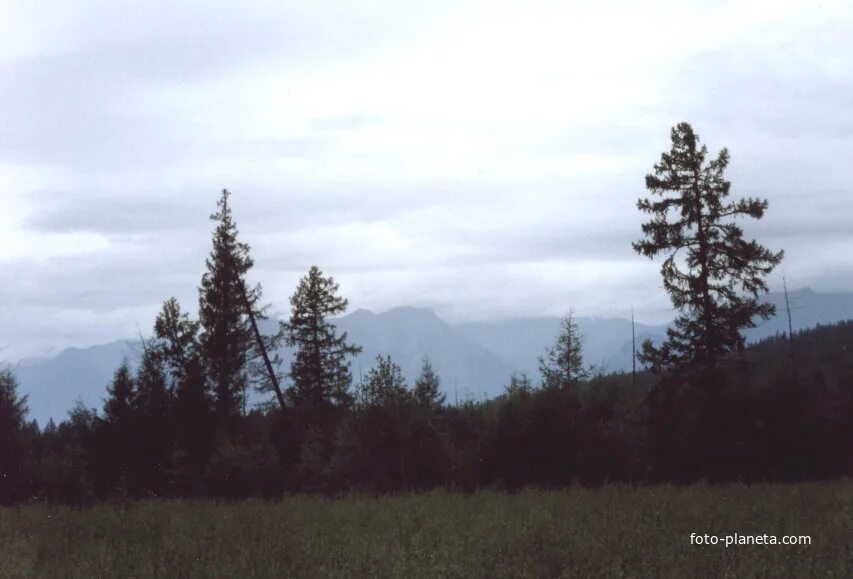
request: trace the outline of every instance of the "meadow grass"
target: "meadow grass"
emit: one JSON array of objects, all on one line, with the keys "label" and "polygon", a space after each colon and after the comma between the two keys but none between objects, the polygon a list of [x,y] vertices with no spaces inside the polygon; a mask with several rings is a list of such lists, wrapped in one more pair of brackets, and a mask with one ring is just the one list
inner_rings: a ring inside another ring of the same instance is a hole
[{"label": "meadow grass", "polygon": [[[605,486],[599,489],[572,488],[558,491],[524,491],[514,495],[486,490],[469,495],[445,492],[376,498],[356,495],[339,498],[292,496],[272,503],[255,500],[233,503],[166,500],[151,500],[122,504],[103,504],[83,509],[34,505],[0,510],[0,577],[423,577],[626,577],[631,576],[850,577],[853,572],[853,481],[783,485],[652,487]],[[760,545],[736,546],[690,545],[690,534],[811,535],[810,546]]]}]

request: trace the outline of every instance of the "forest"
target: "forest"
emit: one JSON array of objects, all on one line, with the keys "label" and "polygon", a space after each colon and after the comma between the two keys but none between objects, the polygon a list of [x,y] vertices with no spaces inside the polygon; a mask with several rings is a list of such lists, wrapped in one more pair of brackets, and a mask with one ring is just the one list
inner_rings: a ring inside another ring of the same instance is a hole
[{"label": "forest", "polygon": [[[391,494],[442,489],[467,492],[488,488],[515,491],[624,483],[631,485],[825,480],[853,476],[853,321],[746,344],[741,331],[777,313],[758,298],[767,291],[766,279],[784,256],[744,237],[740,219],[761,219],[769,202],[751,197],[729,200],[730,184],[723,176],[730,157],[725,148],[713,159],[687,122],[671,129],[672,145],[645,179],[649,197],[637,200],[638,211],[648,216],[634,249],[640,258],[661,259],[661,278],[676,315],[665,342],[636,348],[636,372],[603,374],[583,363],[583,340],[569,311],[553,347],[541,355],[540,376],[508,375],[503,395],[490,400],[449,404],[428,358],[417,381],[407,384],[393,358],[380,355],[366,375],[354,380],[349,359],[360,349],[335,327],[334,319],[349,307],[333,277],[312,266],[290,296],[291,313],[274,334],[262,335],[258,325],[269,315],[261,287],[245,281],[254,263],[233,219],[230,194],[223,190],[213,216],[212,246],[200,284],[197,320],[173,297],[165,300],[148,337],[142,340],[143,355],[139,367],[117,367],[102,408],[73,407],[64,421],[41,426],[27,419],[27,402],[10,367],[0,371],[0,505],[39,502],[79,505],[146,497],[240,499],[250,497],[275,498],[294,493],[333,495],[348,493]],[[265,393],[267,402],[250,407],[247,402],[249,391]],[[282,361],[277,353],[284,344],[297,350],[292,361]]]}]

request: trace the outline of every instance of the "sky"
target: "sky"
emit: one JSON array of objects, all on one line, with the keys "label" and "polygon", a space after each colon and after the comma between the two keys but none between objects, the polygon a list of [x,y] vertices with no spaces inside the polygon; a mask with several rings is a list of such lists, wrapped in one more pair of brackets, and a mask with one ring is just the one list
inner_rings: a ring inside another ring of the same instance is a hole
[{"label": "sky", "polygon": [[235,217],[256,262],[249,281],[261,283],[274,311],[286,314],[295,285],[313,264],[335,277],[351,307],[380,311],[403,305],[430,307],[449,321],[541,315],[628,316],[633,307],[639,321],[662,322],[672,316],[656,262],[633,253],[631,242],[641,237],[637,198],[645,196],[644,176],[669,146],[669,128],[688,120],[713,154],[728,146],[733,196],[767,197],[770,207],[763,221],[743,223],[747,235],[787,255],[768,281],[772,289],[788,286],[853,292],[853,66],[853,2],[723,1],[693,2],[386,1],[148,2],[0,0],[0,359],[11,360],[148,333],[162,301],[173,295],[195,312],[219,192],[229,188]]}]

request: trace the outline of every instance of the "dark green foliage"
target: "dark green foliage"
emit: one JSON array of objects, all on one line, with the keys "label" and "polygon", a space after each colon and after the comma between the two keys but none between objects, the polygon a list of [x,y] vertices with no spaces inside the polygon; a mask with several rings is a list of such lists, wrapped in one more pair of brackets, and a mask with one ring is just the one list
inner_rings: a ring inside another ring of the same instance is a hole
[{"label": "dark green foliage", "polygon": [[193,357],[188,364],[186,373],[176,385],[171,408],[171,423],[174,439],[171,466],[173,473],[173,484],[177,494],[183,496],[195,494],[199,479],[212,451],[215,437],[215,423],[213,419],[212,404],[206,389],[201,363],[198,357]]},{"label": "dark green foliage", "polygon": [[107,388],[108,396],[104,404],[103,418],[99,420],[96,430],[95,465],[97,472],[96,479],[99,485],[96,491],[99,495],[117,494],[121,496],[128,496],[133,490],[134,466],[136,455],[137,430],[136,408],[137,388],[126,360],[116,371],[112,382]]},{"label": "dark green foliage", "polygon": [[148,493],[158,496],[165,494],[168,469],[172,454],[175,437],[173,432],[170,411],[172,404],[172,396],[167,386],[166,369],[162,359],[155,350],[146,350],[137,372],[136,383],[137,387],[134,408],[134,434],[136,446],[132,453],[136,458],[134,472],[134,486],[138,487],[140,493]]},{"label": "dark green foliage", "polygon": [[343,410],[332,439],[316,425],[295,422],[296,409],[253,411],[238,419],[233,438],[210,430],[195,451],[183,436],[193,431],[174,422],[178,397],[165,396],[172,411],[163,416],[164,368],[156,356],[147,357],[134,376],[126,367],[117,371],[103,417],[78,405],[60,425],[47,424],[41,434],[21,419],[18,431],[26,482],[14,501],[35,497],[83,505],[94,500],[160,495],[190,497],[276,497],[289,490],[312,492],[425,490],[439,486],[468,491],[493,486],[516,490],[529,486],[552,487],[580,484],[667,482],[794,481],[853,475],[851,420],[853,409],[853,322],[796,334],[798,375],[790,374],[789,342],[783,337],[768,340],[745,352],[746,365],[721,365],[722,382],[712,391],[695,375],[669,375],[665,381],[644,371],[634,385],[630,374],[598,375],[571,388],[536,388],[517,375],[503,396],[485,402],[448,406],[438,403],[437,380],[427,365],[418,381],[422,388],[408,388],[393,360],[381,356],[367,375],[354,404]]},{"label": "dark green foliage", "polygon": [[672,149],[661,155],[661,160],[646,178],[646,187],[653,197],[638,200],[638,208],[652,217],[642,228],[645,238],[633,244],[635,251],[650,258],[662,254],[666,256],[661,269],[664,286],[679,314],[668,332],[668,340],[659,349],[646,342],[639,358],[656,369],[698,365],[711,372],[719,358],[729,352],[742,350],[744,345],[742,329],[753,327],[756,319],[766,319],[775,313],[774,306],[757,302],[758,295],[768,290],[763,278],[782,260],[783,252],[773,253],[756,242],[744,240],[742,228],[734,221],[741,217],[762,218],[768,205],[767,201],[749,197],[729,203],[730,183],[722,177],[730,161],[727,149],[722,149],[716,159],[708,160],[707,150],[689,124],[681,123],[671,130]]},{"label": "dark green foliage", "polygon": [[178,388],[191,372],[191,366],[196,358],[200,355],[198,339],[199,323],[190,319],[188,314],[181,311],[180,303],[174,298],[169,298],[164,303],[155,320],[154,333],[157,343],[153,346],[162,357],[166,365],[174,389]]},{"label": "dark green foliage", "polygon": [[646,436],[645,428],[647,417],[642,387],[636,387],[627,375],[615,376],[595,376],[580,394],[580,411],[577,420],[577,431],[579,450],[578,479],[582,484],[597,485],[614,481],[637,482],[644,479]]},{"label": "dark green foliage", "polygon": [[411,399],[414,404],[411,413],[408,434],[408,447],[409,465],[406,472],[408,486],[417,489],[428,489],[445,483],[448,479],[450,445],[446,433],[446,411],[445,402],[446,396],[440,389],[440,379],[435,373],[428,358],[424,358],[421,372],[411,392]]},{"label": "dark green foliage", "polygon": [[95,463],[94,449],[96,445],[95,435],[98,424],[97,412],[93,409],[86,409],[79,400],[69,412],[68,419],[52,429],[46,428],[42,435],[41,447],[42,455],[39,467],[39,483],[34,494],[46,498],[50,501],[77,505],[91,503],[95,497],[95,478],[101,475]]},{"label": "dark green foliage", "polygon": [[446,482],[450,465],[449,446],[445,429],[444,395],[439,391],[439,381],[428,360],[424,361],[423,371],[412,390],[407,388],[400,369],[388,356],[377,356],[376,363],[358,389],[357,402],[340,433],[336,461],[336,468],[349,486],[373,491],[386,492],[398,489],[427,489]]},{"label": "dark green foliage", "polygon": [[27,411],[26,396],[19,396],[17,379],[9,368],[0,370],[0,505],[6,505],[26,498],[29,483],[25,466],[27,447],[25,439],[25,418]]},{"label": "dark green foliage", "polygon": [[505,387],[505,393],[507,397],[511,398],[519,396],[526,393],[528,394],[533,391],[533,384],[529,376],[525,373],[520,374],[513,372],[508,383]]},{"label": "dark green foliage", "polygon": [[283,324],[288,345],[297,349],[295,357],[291,365],[290,378],[293,384],[288,390],[288,396],[295,407],[307,404],[314,407],[345,406],[352,400],[349,391],[351,381],[350,363],[347,358],[359,353],[361,348],[347,343],[347,333],[337,334],[335,326],[329,318],[345,313],[348,301],[338,295],[338,285],[332,277],[324,277],[320,269],[313,265],[306,276],[301,279],[290,301],[292,309],[289,321]]},{"label": "dark green foliage", "polygon": [[491,427],[486,450],[489,457],[490,476],[495,477],[496,481],[512,490],[528,485],[544,487],[559,486],[571,483],[579,474],[578,468],[580,452],[578,421],[580,409],[576,391],[551,387],[545,387],[534,391],[522,390],[507,396],[498,404],[495,415],[487,424]]},{"label": "dark green foliage", "polygon": [[[744,351],[740,330],[771,311],[754,300],[765,288],[762,278],[781,257],[743,238],[729,219],[739,215],[761,217],[767,202],[750,200],[724,205],[729,186],[721,177],[728,160],[726,151],[708,165],[688,124],[673,130],[673,151],[665,154],[647,184],[663,201],[640,200],[641,208],[654,215],[636,249],[650,256],[669,251],[663,270],[665,283],[681,313],[663,348],[646,347],[646,357],[661,373],[594,375],[582,363],[582,340],[570,312],[554,345],[541,359],[542,387],[535,387],[527,375],[512,375],[504,394],[493,400],[449,406],[428,358],[411,389],[391,358],[381,356],[352,394],[349,358],[360,351],[330,321],[348,307],[334,280],[312,266],[291,297],[292,313],[277,335],[261,338],[272,353],[283,336],[295,352],[285,404],[244,411],[245,390],[252,381],[264,391],[270,375],[258,372],[258,345],[248,323],[250,313],[263,320],[260,285],[249,292],[243,278],[252,265],[247,246],[239,241],[225,191],[220,200],[212,251],[200,291],[200,322],[192,321],[173,298],[164,303],[135,374],[123,363],[108,388],[102,417],[78,404],[60,426],[49,422],[43,432],[23,419],[27,408],[10,371],[0,372],[0,499],[6,503],[38,498],[75,504],[147,496],[242,498],[252,496],[276,497],[290,491],[334,493],[349,490],[388,492],[445,487],[467,491],[491,485],[511,489],[611,483],[798,480],[853,475],[853,322],[768,341]],[[673,257],[678,248],[686,249],[686,270]]]},{"label": "dark green foliage", "polygon": [[349,357],[358,353],[360,348],[348,343],[346,333],[338,334],[335,326],[329,318],[346,312],[347,300],[338,295],[338,284],[330,277],[325,277],[315,265],[300,281],[290,301],[292,308],[289,320],[281,325],[287,344],[296,349],[289,376],[292,385],[286,391],[290,407],[282,421],[280,432],[282,439],[277,445],[279,455],[284,459],[288,469],[296,474],[292,484],[298,488],[327,488],[330,465],[334,455],[338,430],[352,401],[350,392],[351,378]]},{"label": "dark green foliage", "polygon": [[387,356],[377,356],[375,367],[370,369],[365,380],[358,389],[357,406],[341,436],[338,463],[351,482],[375,491],[386,491],[409,487],[408,471],[412,456],[409,447],[414,402],[402,376],[400,368]]},{"label": "dark green foliage", "polygon": [[376,357],[376,366],[370,369],[364,382],[359,389],[359,404],[366,407],[380,407],[393,409],[404,406],[410,399],[410,394],[406,386],[400,367],[391,360],[389,356],[381,356]]},{"label": "dark green foliage", "polygon": [[542,385],[547,388],[568,389],[574,388],[583,380],[589,377],[589,372],[584,368],[582,353],[582,336],[578,333],[577,325],[573,318],[573,313],[569,312],[561,321],[561,331],[553,348],[549,349],[545,356],[540,357],[539,367],[542,378]]},{"label": "dark green foliage", "polygon": [[425,411],[429,413],[437,412],[445,404],[446,396],[440,389],[440,379],[435,373],[430,362],[429,358],[424,358],[422,367],[421,374],[415,383],[412,393],[415,402]]},{"label": "dark green foliage", "polygon": [[[116,371],[112,383],[106,387],[108,396],[104,404],[104,413],[103,420],[109,424],[119,426],[130,425],[137,394],[136,388],[128,362],[125,360]],[[129,426],[123,429],[127,431],[133,430]]]},{"label": "dark green foliage", "polygon": [[212,402],[205,380],[200,345],[198,339],[199,323],[190,319],[187,313],[182,312],[177,300],[171,298],[166,301],[156,319],[154,327],[155,342],[150,345],[151,351],[160,356],[168,373],[169,391],[171,395],[170,425],[173,438],[171,452],[172,484],[175,492],[180,495],[195,494],[203,471],[213,447],[215,426],[212,411]]},{"label": "dark green foliage", "polygon": [[243,407],[248,380],[246,373],[254,338],[247,318],[243,292],[247,290],[249,302],[253,308],[260,299],[260,286],[248,291],[245,287],[245,275],[253,265],[248,245],[238,240],[238,231],[228,202],[230,193],[224,189],[218,204],[219,210],[210,217],[217,224],[213,234],[213,248],[206,262],[207,270],[202,279],[200,290],[199,313],[201,329],[199,344],[204,367],[214,395],[214,409],[218,428],[232,437]]}]

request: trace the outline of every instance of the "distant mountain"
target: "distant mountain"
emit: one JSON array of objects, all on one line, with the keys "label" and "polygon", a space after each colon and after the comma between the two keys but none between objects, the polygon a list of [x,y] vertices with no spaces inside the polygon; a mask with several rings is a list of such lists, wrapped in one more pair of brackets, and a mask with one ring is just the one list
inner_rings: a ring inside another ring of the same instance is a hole
[{"label": "distant mountain", "polygon": [[432,310],[402,307],[379,314],[375,314],[366,310],[358,310],[336,322],[339,329],[346,331],[351,341],[362,346],[363,350],[353,363],[353,372],[355,381],[375,364],[375,357],[380,354],[389,354],[394,362],[398,364],[407,380],[412,383],[420,373],[424,356],[428,355],[437,374],[442,378],[444,389],[452,401],[457,394],[460,400],[467,397],[479,398],[492,395],[501,390],[515,366],[499,355],[468,337],[456,327],[451,326],[439,318]]},{"label": "distant mountain", "polygon": [[[853,320],[853,293],[845,292],[827,293],[814,291],[809,288],[803,288],[799,290],[789,292],[788,299],[790,305],[792,326],[795,332],[801,330],[812,328],[818,325],[834,324],[840,321]],[[746,336],[751,341],[756,341],[776,334],[787,333],[788,329],[788,321],[784,293],[769,293],[764,300],[776,306],[777,315],[768,321],[759,323],[758,327],[747,331]]]},{"label": "distant mountain", "polygon": [[[560,317],[540,317],[491,322],[477,322],[460,324],[456,328],[472,341],[485,347],[507,362],[514,370],[527,372],[532,379],[538,376],[538,360],[547,348],[552,347],[560,331]],[[578,329],[583,338],[585,362],[605,371],[629,370],[631,366],[631,321],[619,318],[590,318],[576,317]],[[638,347],[646,337],[657,341],[665,336],[665,326],[638,324],[635,329]]]},{"label": "distant mountain", "polygon": [[100,409],[106,393],[106,387],[111,381],[115,371],[124,358],[135,364],[139,357],[138,348],[134,341],[117,341],[111,343],[84,348],[70,348],[51,358],[38,358],[26,359],[13,366],[23,393],[28,394],[28,403],[31,418],[35,418],[42,427],[51,416],[58,422],[65,419],[75,399],[80,398],[86,407]]},{"label": "distant mountain", "polygon": [[[500,393],[513,371],[526,371],[534,380],[538,378],[538,358],[554,341],[559,331],[559,317],[523,318],[490,322],[472,322],[450,325],[428,309],[401,307],[380,314],[359,309],[335,321],[340,329],[348,332],[350,341],[363,346],[363,352],[353,362],[353,376],[356,381],[374,365],[376,354],[390,354],[410,383],[418,376],[423,357],[429,356],[450,400],[493,396]],[[29,394],[30,415],[43,425],[51,415],[57,421],[64,419],[74,400],[79,397],[87,407],[101,408],[106,386],[124,357],[134,364],[140,355],[136,341],[118,341],[83,349],[71,348],[52,358],[23,360],[14,367],[23,391]],[[608,371],[631,370],[631,321],[619,318],[577,318],[579,330],[584,337],[585,362]],[[789,293],[793,328],[797,330],[853,319],[853,293],[819,293],[807,288]],[[754,341],[788,331],[784,294],[769,294],[766,299],[777,306],[777,316],[747,332],[748,340]],[[637,345],[647,338],[657,342],[665,337],[665,326],[636,324]],[[287,365],[293,351],[286,349],[280,352]],[[272,331],[275,322],[270,320],[265,326]]]}]

